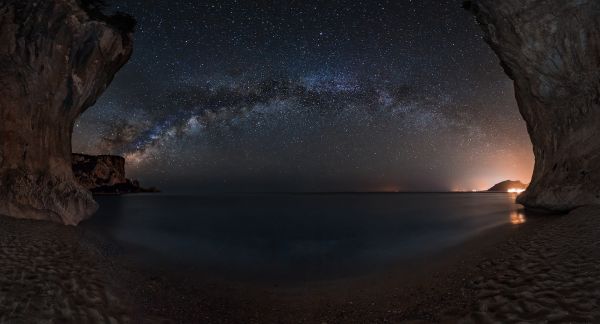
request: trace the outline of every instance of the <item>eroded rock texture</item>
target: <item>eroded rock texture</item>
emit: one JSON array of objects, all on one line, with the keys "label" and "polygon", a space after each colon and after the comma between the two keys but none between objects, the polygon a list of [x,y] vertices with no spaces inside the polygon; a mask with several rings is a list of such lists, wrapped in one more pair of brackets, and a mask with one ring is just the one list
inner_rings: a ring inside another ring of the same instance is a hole
[{"label": "eroded rock texture", "polygon": [[514,80],[517,100],[533,144],[536,162],[532,181],[527,191],[518,197],[518,201],[528,207],[548,210],[565,211],[579,206],[600,203],[600,0],[476,0],[465,2],[465,6],[475,14],[483,29],[487,40],[500,59],[508,75]]},{"label": "eroded rock texture", "polygon": [[131,180],[126,177],[125,164],[125,160],[122,156],[108,155],[97,155],[99,156],[80,154],[72,154],[72,164],[73,172],[77,181],[84,187],[89,190],[94,194],[103,194],[116,195],[134,193],[152,193],[159,192],[158,188],[147,188],[141,187],[140,183],[136,180]]},{"label": "eroded rock texture", "polygon": [[71,168],[71,136],[74,122],[80,114],[93,104],[110,82],[115,74],[128,60],[132,52],[132,24],[123,17],[106,17],[89,6],[90,1],[68,0],[2,0],[0,4],[0,214],[21,218],[49,220],[70,224],[75,224],[94,213],[97,207],[89,192],[75,181]]},{"label": "eroded rock texture", "polygon": [[119,184],[126,183],[125,166],[125,160],[123,157],[111,155],[101,155],[97,156],[80,154],[72,154],[72,162],[73,172],[78,182],[87,189],[89,190],[103,186],[112,186]]}]

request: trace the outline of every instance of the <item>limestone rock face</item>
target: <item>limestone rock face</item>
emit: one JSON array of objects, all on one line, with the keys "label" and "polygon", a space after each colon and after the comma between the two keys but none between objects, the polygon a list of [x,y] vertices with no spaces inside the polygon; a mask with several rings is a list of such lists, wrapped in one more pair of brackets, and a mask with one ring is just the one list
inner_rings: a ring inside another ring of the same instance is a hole
[{"label": "limestone rock face", "polygon": [[99,156],[80,154],[72,154],[72,166],[74,175],[79,184],[89,190],[94,194],[109,195],[117,195],[133,193],[155,193],[160,191],[156,188],[143,188],[138,181],[126,178],[125,164],[125,160],[122,156],[108,155],[97,155]]},{"label": "limestone rock face", "polygon": [[465,7],[475,14],[484,31],[486,39],[497,54],[508,75],[514,80],[516,95],[520,111],[526,122],[534,149],[535,165],[532,181],[527,190],[518,197],[518,202],[530,208],[558,211],[567,211],[580,206],[600,203],[600,0],[474,0],[465,2]]},{"label": "limestone rock face", "polygon": [[127,182],[125,171],[125,160],[123,157],[111,155],[102,155],[96,156],[80,154],[72,154],[72,164],[75,177],[80,184],[89,190],[104,186],[113,186],[117,184],[122,184]]},{"label": "limestone rock face", "polygon": [[71,138],[74,122],[80,114],[93,104],[111,81],[116,72],[127,62],[132,53],[132,33],[116,20],[90,11],[83,0],[2,0],[0,4],[0,214],[14,217],[56,221],[66,224],[75,224],[94,213],[97,207],[89,192],[75,181],[71,167]]}]

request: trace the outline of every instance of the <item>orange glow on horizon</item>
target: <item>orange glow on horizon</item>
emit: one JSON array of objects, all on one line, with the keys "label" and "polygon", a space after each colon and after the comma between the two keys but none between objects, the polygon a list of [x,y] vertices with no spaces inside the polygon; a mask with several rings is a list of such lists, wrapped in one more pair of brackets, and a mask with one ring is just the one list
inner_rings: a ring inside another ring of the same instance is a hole
[{"label": "orange glow on horizon", "polygon": [[381,186],[374,189],[375,192],[401,192],[401,187],[397,185],[383,185],[385,186]]},{"label": "orange glow on horizon", "polygon": [[506,192],[511,193],[515,193],[519,194],[525,191],[525,189],[517,188],[511,188]]}]

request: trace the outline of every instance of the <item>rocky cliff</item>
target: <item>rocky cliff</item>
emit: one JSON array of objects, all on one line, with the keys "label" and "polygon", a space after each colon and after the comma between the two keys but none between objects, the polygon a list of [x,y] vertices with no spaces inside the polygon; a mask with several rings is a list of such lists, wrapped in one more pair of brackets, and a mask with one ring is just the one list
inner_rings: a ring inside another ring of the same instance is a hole
[{"label": "rocky cliff", "polygon": [[111,155],[102,155],[96,156],[80,154],[72,154],[72,160],[73,172],[78,182],[88,190],[104,186],[113,186],[117,184],[121,184],[127,181],[125,173],[125,160],[123,157]]},{"label": "rocky cliff", "polygon": [[80,154],[72,154],[72,168],[76,179],[81,185],[95,194],[124,194],[129,193],[160,192],[155,188],[145,188],[141,187],[138,181],[126,178],[125,164],[125,160],[122,156],[108,155],[101,155],[97,156]]},{"label": "rocky cliff", "polygon": [[474,0],[465,2],[465,7],[474,13],[483,29],[487,41],[499,57],[506,72],[514,81],[516,95],[520,111],[526,122],[534,149],[535,165],[532,181],[527,190],[517,198],[525,207],[559,211],[568,211],[579,206],[600,203],[600,0]]},{"label": "rocky cliff", "polygon": [[70,224],[75,224],[94,213],[97,207],[89,192],[75,181],[71,167],[71,136],[74,122],[81,113],[91,106],[106,88],[115,74],[128,60],[132,53],[132,32],[134,21],[125,15],[105,16],[93,5],[94,1],[74,0],[2,0],[0,7],[0,214],[21,218],[49,220]]}]

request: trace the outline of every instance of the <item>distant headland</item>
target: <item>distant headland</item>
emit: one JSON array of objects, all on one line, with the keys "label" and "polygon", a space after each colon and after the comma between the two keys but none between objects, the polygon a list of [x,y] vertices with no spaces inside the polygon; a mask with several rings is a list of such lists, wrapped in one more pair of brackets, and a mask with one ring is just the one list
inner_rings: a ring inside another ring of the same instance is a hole
[{"label": "distant headland", "polygon": [[522,192],[526,190],[529,184],[525,184],[519,181],[506,180],[495,185],[486,191],[491,192],[513,192],[518,193]]},{"label": "distant headland", "polygon": [[134,193],[148,193],[159,192],[158,188],[143,188],[137,180],[131,180],[126,177],[125,166],[125,160],[122,156],[108,155],[97,155],[99,156],[80,154],[72,154],[72,164],[73,172],[77,181],[84,187],[89,190],[95,195],[116,195]]}]

